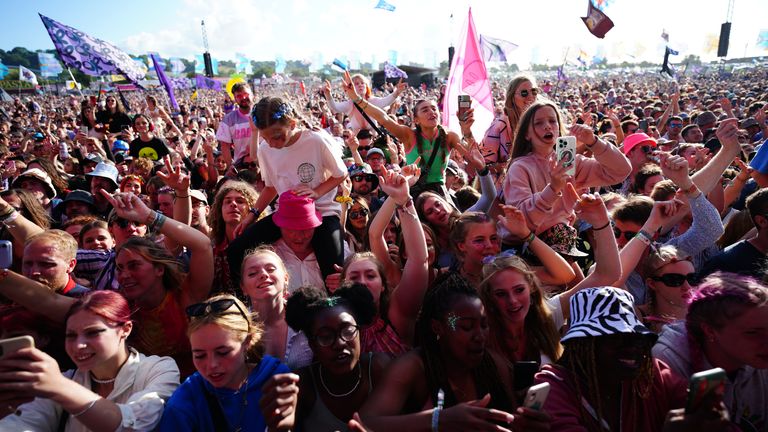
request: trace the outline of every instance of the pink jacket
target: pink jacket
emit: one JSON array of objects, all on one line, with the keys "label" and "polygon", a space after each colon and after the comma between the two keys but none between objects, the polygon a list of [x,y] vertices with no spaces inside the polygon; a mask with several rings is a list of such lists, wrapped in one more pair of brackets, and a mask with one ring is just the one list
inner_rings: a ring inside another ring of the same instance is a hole
[{"label": "pink jacket", "polygon": [[[572,223],[575,217],[573,210],[575,202],[566,199],[562,194],[555,193],[550,185],[549,162],[547,158],[531,153],[514,160],[507,173],[503,188],[503,192],[506,204],[515,206],[525,214],[529,228],[538,234],[559,223]],[[592,187],[608,186],[621,183],[630,173],[632,168],[630,162],[619,149],[602,141],[597,144],[594,158],[576,155],[576,169],[573,184],[577,191]]]}]

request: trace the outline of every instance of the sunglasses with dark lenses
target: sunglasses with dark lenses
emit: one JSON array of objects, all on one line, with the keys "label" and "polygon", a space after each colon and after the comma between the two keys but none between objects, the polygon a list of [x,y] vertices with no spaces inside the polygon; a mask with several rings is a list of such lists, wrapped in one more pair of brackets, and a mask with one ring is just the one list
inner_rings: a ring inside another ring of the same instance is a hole
[{"label": "sunglasses with dark lenses", "polygon": [[653,151],[653,147],[649,146],[641,146],[641,149],[644,154],[651,154]]},{"label": "sunglasses with dark lenses", "polygon": [[117,218],[113,221],[117,226],[123,229],[125,229],[129,227],[129,225],[132,225],[138,228],[139,227],[144,226],[144,224],[136,222],[121,218]]},{"label": "sunglasses with dark lenses", "polygon": [[354,340],[359,331],[359,327],[356,325],[349,324],[344,326],[337,331],[325,328],[320,330],[314,337],[314,339],[319,346],[324,347],[328,347],[334,344],[334,342],[340,338],[344,342],[349,342]]},{"label": "sunglasses with dark lenses", "polygon": [[620,239],[623,234],[626,240],[629,241],[635,236],[637,235],[637,232],[633,231],[622,231],[616,227],[613,227],[614,235],[616,239]]},{"label": "sunglasses with dark lenses", "polygon": [[651,277],[652,280],[659,281],[670,287],[679,287],[683,285],[683,283],[687,281],[691,285],[698,285],[698,276],[694,273],[690,273],[686,275],[682,274],[672,273],[668,273],[660,276]]},{"label": "sunglasses with dark lenses", "polygon": [[519,95],[524,98],[529,96],[529,91],[533,96],[537,96],[539,92],[539,89],[538,88],[534,88],[530,89],[530,91],[526,89],[520,90]]},{"label": "sunglasses with dark lenses", "polygon": [[356,219],[362,217],[366,217],[369,215],[369,211],[366,209],[362,209],[358,211],[351,211],[348,216],[352,219]]},{"label": "sunglasses with dark lenses", "polygon": [[360,151],[367,151],[371,149],[371,146],[359,146],[358,149]]},{"label": "sunglasses with dark lenses", "polygon": [[364,174],[357,174],[353,176],[352,175],[352,180],[356,182],[360,182],[365,181],[367,180],[367,176]]},{"label": "sunglasses with dark lenses", "polygon": [[234,299],[227,298],[208,302],[199,303],[191,305],[186,308],[186,315],[190,318],[195,318],[207,316],[212,314],[219,315],[224,315],[234,304],[242,316],[248,323],[247,315]]}]

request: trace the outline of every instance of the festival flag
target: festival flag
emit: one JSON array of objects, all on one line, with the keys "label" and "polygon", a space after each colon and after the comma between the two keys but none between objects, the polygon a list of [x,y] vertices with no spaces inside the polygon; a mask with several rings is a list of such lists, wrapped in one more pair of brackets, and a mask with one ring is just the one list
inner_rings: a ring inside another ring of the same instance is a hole
[{"label": "festival flag", "polygon": [[390,50],[389,53],[389,58],[388,60],[390,64],[398,64],[398,51],[394,50]]},{"label": "festival flag", "polygon": [[166,60],[162,58],[158,52],[147,52],[147,54],[149,66],[150,71],[154,71],[155,67],[152,61],[150,61],[151,57],[154,56],[157,60],[157,65],[163,70],[167,69],[166,68]]},{"label": "festival flag", "polygon": [[54,54],[40,52],[38,54],[38,58],[40,65],[40,72],[41,76],[46,77],[54,77],[59,75],[63,70],[62,66],[56,58]]},{"label": "festival flag", "polygon": [[212,74],[214,75],[218,75],[218,60],[212,57],[211,58]]},{"label": "festival flag", "polygon": [[196,74],[204,74],[205,72],[205,66],[204,59],[203,55],[196,55],[195,58],[195,68],[194,70]]},{"label": "festival flag", "polygon": [[251,62],[244,54],[240,53],[235,54],[237,62],[236,68],[236,72],[240,73],[251,74],[252,72],[252,67]]},{"label": "festival flag", "polygon": [[40,14],[41,19],[46,28],[61,59],[66,66],[75,68],[89,76],[100,76],[116,74],[121,74],[127,77],[129,81],[140,87],[138,81],[144,78],[145,74],[128,55],[111,44],[89,35],[44,16]]},{"label": "festival flag", "polygon": [[306,89],[305,85],[303,81],[300,81],[299,85],[302,95],[306,95]]},{"label": "festival flag", "polygon": [[593,5],[592,0],[588,0],[588,11],[587,16],[581,18],[591,33],[600,39],[604,38],[606,33],[614,27],[614,24],[610,18],[602,11]]},{"label": "festival flag", "polygon": [[474,120],[473,131],[475,136],[483,136],[488,125],[493,119],[493,101],[488,74],[479,44],[478,37],[470,8],[468,12],[468,16],[459,39],[461,41],[457,47],[450,69],[442,110],[442,124],[455,132],[460,130],[457,116],[459,95],[466,94],[471,97],[474,110]]},{"label": "festival flag", "polygon": [[65,87],[72,90],[75,89],[81,89],[81,85],[75,81],[70,80],[66,80],[65,83]]},{"label": "festival flag", "polygon": [[348,67],[346,63],[335,57],[332,63],[334,65],[345,71],[348,70]]},{"label": "festival flag", "polygon": [[176,75],[180,75],[184,72],[185,68],[185,66],[181,58],[175,57],[174,58],[170,58],[169,61],[171,68],[171,74]]},{"label": "festival flag", "polygon": [[151,54],[150,56],[159,80],[165,89],[168,94],[171,105],[175,111],[179,111],[179,106],[176,100],[172,86],[165,74],[162,66],[159,60],[155,54]]},{"label": "festival flag", "polygon": [[768,29],[765,29],[761,30],[758,36],[756,46],[761,49],[766,50],[768,50]]},{"label": "festival flag", "polygon": [[391,11],[391,12],[395,11],[395,6],[389,3],[384,0],[379,0],[375,8],[380,9],[382,9],[386,11]]},{"label": "festival flag", "polygon": [[214,79],[203,76],[198,74],[195,78],[196,80],[195,84],[198,89],[210,89],[216,91],[222,91],[222,83]]},{"label": "festival flag", "polygon": [[276,73],[281,74],[285,72],[286,66],[287,65],[285,59],[280,55],[279,54],[276,58],[275,63],[275,71]]},{"label": "festival flag", "polygon": [[127,100],[122,92],[118,86],[117,91],[120,99],[125,111],[127,112],[131,112],[131,106],[128,100]]},{"label": "festival flag", "polygon": [[581,50],[580,50],[578,55],[577,60],[581,65],[582,67],[586,67],[587,66],[586,59],[588,58],[588,54],[585,51]]},{"label": "festival flag", "polygon": [[407,73],[401,69],[396,66],[389,63],[390,62],[384,62],[384,70],[385,78],[402,78],[407,79],[408,77]]},{"label": "festival flag", "polygon": [[596,0],[595,5],[598,10],[603,11],[610,5],[611,1],[612,0]]},{"label": "festival flag", "polygon": [[672,50],[668,47],[666,47],[661,71],[662,74],[666,73],[670,78],[674,78],[676,71],[669,62],[669,55],[677,55],[679,52]]},{"label": "festival flag", "polygon": [[37,86],[38,84],[37,77],[32,71],[25,67],[20,65],[19,68],[19,80],[23,82],[27,82],[33,84],[31,85]]},{"label": "festival flag", "polygon": [[9,68],[0,62],[0,79],[3,79],[9,72]]},{"label": "festival flag", "polygon": [[565,74],[563,70],[563,66],[559,66],[557,70],[557,80],[560,81],[568,81],[568,77]]},{"label": "festival flag", "polygon": [[480,35],[480,43],[485,61],[490,61],[507,62],[512,51],[516,49],[518,45],[508,41],[496,38]]}]

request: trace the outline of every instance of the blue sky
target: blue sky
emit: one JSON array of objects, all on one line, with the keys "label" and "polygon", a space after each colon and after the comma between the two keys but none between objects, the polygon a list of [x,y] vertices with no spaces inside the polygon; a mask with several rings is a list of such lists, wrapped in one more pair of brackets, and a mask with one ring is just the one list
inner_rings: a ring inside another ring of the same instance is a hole
[{"label": "blue sky", "polygon": [[[446,57],[447,45],[456,41],[471,4],[478,32],[519,44],[510,62],[524,66],[530,62],[558,64],[567,48],[572,61],[582,49],[591,56],[601,51],[612,61],[632,60],[629,56],[656,61],[663,54],[662,29],[666,29],[673,45],[681,51],[681,55],[696,54],[711,60],[715,55],[703,52],[706,41],[717,36],[727,11],[727,0],[613,0],[605,11],[617,25],[602,41],[590,35],[579,18],[585,14],[587,1],[581,0],[539,0],[520,2],[449,0],[388,0],[397,8],[394,13],[373,9],[378,0],[227,0],[131,0],[116,8],[116,3],[90,0],[78,1],[29,0],[12,2],[13,8],[6,5],[0,27],[0,48],[7,50],[19,45],[31,49],[52,48],[52,44],[38,16],[38,12],[112,43],[134,55],[157,50],[163,57],[180,56],[191,59],[203,50],[199,20],[206,19],[212,55],[221,59],[233,59],[237,51],[257,60],[272,60],[279,55],[287,59],[321,60],[328,63],[335,57],[368,61],[385,61],[390,50],[398,50],[400,63],[442,60]],[[737,0],[735,4],[729,56],[768,55],[754,47],[760,28],[768,28],[768,0]]]}]

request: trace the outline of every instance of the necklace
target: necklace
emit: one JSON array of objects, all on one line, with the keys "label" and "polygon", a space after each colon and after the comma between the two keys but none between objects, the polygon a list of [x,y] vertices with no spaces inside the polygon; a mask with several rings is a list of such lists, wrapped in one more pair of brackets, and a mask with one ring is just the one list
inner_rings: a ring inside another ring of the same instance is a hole
[{"label": "necklace", "polygon": [[[246,375],[246,378],[243,384],[238,390],[233,393],[233,395],[242,394],[240,408],[239,413],[239,417],[238,426],[233,428],[234,432],[241,432],[243,429],[243,421],[244,415],[247,410],[248,400],[247,402],[248,386],[248,375]],[[218,394],[215,393],[216,398],[223,415],[224,409]],[[225,414],[225,419],[228,425],[231,426],[229,419],[227,419]]]},{"label": "necklace", "polygon": [[99,384],[110,384],[115,382],[116,378],[116,377],[109,379],[104,380],[98,379],[91,373],[90,374],[91,381],[95,382]]},{"label": "necklace", "polygon": [[362,371],[360,366],[360,362],[358,362],[358,377],[357,381],[354,386],[351,390],[345,393],[341,394],[336,394],[332,392],[328,387],[324,381],[322,371],[322,365],[319,365],[319,369],[320,381],[325,390],[330,396],[338,398],[344,397],[348,396],[357,390],[362,380]]}]

